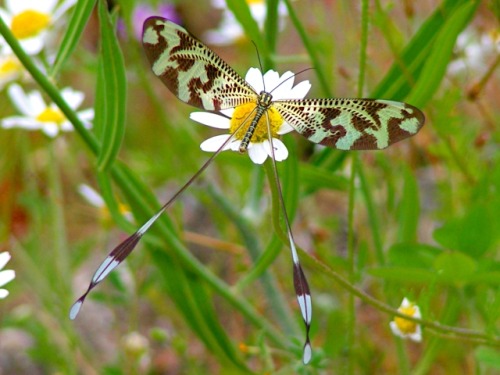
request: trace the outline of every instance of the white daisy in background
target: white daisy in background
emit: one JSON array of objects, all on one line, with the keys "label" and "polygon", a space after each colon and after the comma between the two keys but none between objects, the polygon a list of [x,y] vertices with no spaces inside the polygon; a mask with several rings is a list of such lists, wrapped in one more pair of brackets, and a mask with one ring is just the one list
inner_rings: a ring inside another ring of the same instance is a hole
[{"label": "white daisy in background", "polygon": [[[5,0],[5,7],[0,7],[0,16],[9,27],[14,36],[16,37],[27,54],[32,55],[39,53],[43,48],[48,36],[48,32],[54,25],[57,20],[71,7],[76,3],[76,0],[67,0],[63,1],[59,4],[59,0]],[[5,44],[6,48],[10,49],[2,38],[0,42]]]},{"label": "white daisy in background", "polygon": [[20,62],[15,55],[11,54],[4,54],[0,52],[0,91],[9,83],[19,79],[23,76],[25,72],[24,68]]},{"label": "white daisy in background", "polygon": [[[397,336],[405,339],[409,339],[416,342],[422,342],[422,334],[420,325],[412,321],[399,317],[395,317],[393,321],[390,322],[390,327],[393,334]],[[419,307],[415,304],[411,302],[406,298],[404,298],[398,310],[400,312],[411,317],[417,318],[421,318],[421,313]]]},{"label": "white daisy in background", "polygon": [[[251,122],[249,120],[241,127],[243,121],[247,120],[255,109],[256,103],[250,102],[231,109],[221,110],[222,115],[209,112],[192,112],[189,118],[202,124],[216,128],[229,130],[229,134],[219,135],[208,139],[200,145],[201,149],[208,152],[214,152],[218,150],[227,142],[223,149],[228,150],[238,151],[242,139]],[[274,149],[274,155],[277,161],[285,160],[288,155],[288,150],[282,141],[278,139],[279,135],[286,134],[294,129],[285,121],[279,113],[271,107],[266,116],[262,116],[251,139],[248,149],[248,155],[255,164],[262,164],[272,152],[268,136],[267,118],[269,118],[271,132]],[[272,70],[265,72],[264,77],[258,68],[250,68],[246,75],[245,80],[258,94],[265,89],[272,90],[273,100],[302,99],[306,96],[311,86],[310,81],[304,81],[294,86],[294,75],[291,71],[286,72],[280,77],[278,73]]]},{"label": "white daisy in background", "polygon": [[[0,287],[4,286],[6,284],[11,281],[15,278],[15,271],[13,270],[2,270],[11,258],[11,255],[7,252],[1,252],[0,255]],[[0,299],[4,299],[8,296],[9,292],[5,289],[0,288]]]},{"label": "white daisy in background", "polygon": [[493,30],[488,33],[480,33],[471,29],[467,29],[458,36],[455,48],[455,53],[457,57],[449,63],[447,70],[450,75],[458,75],[464,72],[472,74],[474,76],[483,74],[487,71],[489,62],[490,64],[500,52],[500,32]]},{"label": "white daisy in background", "polygon": [[[90,186],[85,184],[81,184],[78,188],[80,195],[91,205],[99,210],[102,218],[105,223],[111,222],[111,217],[108,209],[104,200],[100,194],[96,190]],[[133,221],[133,217],[132,213],[127,205],[120,203],[119,205],[119,209],[121,213],[127,220],[131,222]]]},{"label": "white daisy in background", "polygon": [[[212,7],[223,10],[222,18],[219,27],[216,29],[207,31],[204,35],[204,38],[208,43],[216,45],[228,45],[243,39],[245,36],[244,31],[232,12],[228,8],[225,0],[212,0]],[[265,0],[246,0],[248,4],[252,16],[258,24],[260,30],[263,30],[267,12],[267,8]],[[278,6],[279,26],[282,30],[284,26],[284,17],[288,14],[284,3],[280,2]]]},{"label": "white daisy in background", "polygon": [[[41,130],[50,137],[54,137],[61,131],[73,131],[73,126],[55,104],[46,105],[40,92],[34,91],[26,94],[20,86],[16,84],[12,84],[8,89],[8,93],[12,101],[16,107],[24,116],[15,116],[4,118],[1,122],[1,126],[5,128],[11,128],[16,127],[28,130]],[[71,108],[75,110],[80,106],[84,99],[84,94],[69,88],[61,89],[61,94],[63,98]],[[92,127],[91,121],[94,116],[94,109],[87,109],[77,113],[78,116],[88,129]]]}]

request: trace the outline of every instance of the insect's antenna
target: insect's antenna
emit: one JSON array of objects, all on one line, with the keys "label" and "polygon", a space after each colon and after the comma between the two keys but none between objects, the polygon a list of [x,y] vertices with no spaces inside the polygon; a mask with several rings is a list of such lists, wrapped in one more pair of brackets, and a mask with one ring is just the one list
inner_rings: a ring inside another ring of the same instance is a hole
[{"label": "insect's antenna", "polygon": [[309,336],[310,327],[312,315],[312,303],[310,291],[307,280],[300,263],[288,216],[286,210],[275,157],[275,153],[268,115],[266,111],[267,126],[268,130],[268,139],[271,149],[271,157],[273,168],[275,182],[277,187],[279,200],[282,210],[286,227],[293,263],[293,275],[294,287],[297,299],[301,312],[302,317],[306,328],[306,337],[303,349],[303,363],[306,364],[311,360],[312,352]]},{"label": "insect's antenna", "polygon": [[252,43],[254,46],[256,51],[257,57],[259,63],[259,67],[262,74],[261,73],[263,86],[264,87],[264,91],[266,91],[264,78],[263,77],[263,66],[260,55],[259,51],[255,42],[252,39]]},{"label": "insect's antenna", "polygon": [[[185,184],[143,225],[134,233],[114,248],[96,270],[92,278],[87,290],[71,307],[69,315],[71,320],[75,319],[81,308],[85,299],[92,289],[94,288],[108,276],[110,272],[120,265],[135,248],[141,238],[165,211],[206,169],[220,152],[224,150],[234,136],[235,132],[230,136]],[[245,124],[244,120],[237,131]]]},{"label": "insect's antenna", "polygon": [[271,90],[271,91],[268,93],[273,94],[271,93],[283,84],[289,80],[294,78],[300,74],[301,74],[307,71],[315,69],[312,67],[308,67],[310,68],[306,68],[298,72],[287,78]]}]

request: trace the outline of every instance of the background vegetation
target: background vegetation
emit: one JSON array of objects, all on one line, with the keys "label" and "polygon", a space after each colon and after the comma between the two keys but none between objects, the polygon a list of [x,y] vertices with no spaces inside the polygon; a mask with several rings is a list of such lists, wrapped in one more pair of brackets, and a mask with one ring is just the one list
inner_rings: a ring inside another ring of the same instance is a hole
[{"label": "background vegetation", "polygon": [[[500,298],[500,223],[499,74],[496,68],[500,60],[499,3],[464,0],[405,2],[288,1],[283,30],[279,27],[275,1],[268,1],[270,19],[260,33],[244,1],[227,1],[248,36],[230,45],[212,48],[242,75],[258,62],[251,40],[256,43],[265,68],[296,71],[313,66],[296,80],[309,79],[313,85],[309,97],[369,97],[406,101],[424,110],[428,121],[419,134],[386,150],[374,152],[347,152],[318,148],[295,134],[283,137],[291,156],[278,166],[295,235],[313,296],[312,363],[305,368],[300,361],[303,329],[293,289],[287,244],[280,241],[279,214],[264,168],[251,163],[247,156],[224,152],[143,239],[144,243],[89,298],[76,322],[68,319],[69,306],[86,288],[94,270],[111,249],[153,214],[208,158],[198,145],[216,132],[188,120],[193,109],[180,102],[151,74],[140,44],[133,36],[131,15],[138,1],[117,1],[100,9],[91,0],[77,2],[56,37],[56,63],[45,66],[46,73],[37,75],[30,57],[18,56],[35,74],[35,80],[24,84],[25,90],[39,89],[71,120],[77,131],[54,138],[21,129],[0,129],[0,251],[9,251],[13,258],[7,267],[16,270],[16,279],[6,286],[11,295],[0,303],[0,373],[128,374],[141,373],[305,373],[492,374],[500,372],[499,334]],[[388,326],[404,296],[418,304],[422,312],[423,342],[407,342],[392,335]],[[222,13],[205,1],[179,1],[175,8],[186,28],[199,37],[217,26]],[[83,107],[94,107],[96,114],[93,130],[85,130],[60,97],[59,90],[67,85],[87,93]],[[91,185],[103,195],[107,208],[95,209],[77,192],[81,184]],[[7,117],[15,113],[5,89],[0,94],[0,116]],[[116,39],[111,22],[123,23]],[[132,223],[122,213],[133,212]]]}]

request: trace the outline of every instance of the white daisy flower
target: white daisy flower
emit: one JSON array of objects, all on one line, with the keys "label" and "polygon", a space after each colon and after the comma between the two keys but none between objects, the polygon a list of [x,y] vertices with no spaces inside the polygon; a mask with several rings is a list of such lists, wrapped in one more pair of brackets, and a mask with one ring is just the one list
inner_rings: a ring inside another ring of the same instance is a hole
[{"label": "white daisy flower", "polygon": [[[194,112],[190,114],[191,119],[205,125],[220,129],[228,129],[230,134],[219,135],[205,140],[200,146],[203,151],[214,152],[218,150],[227,142],[223,149],[228,150],[238,151],[242,139],[250,124],[248,120],[256,106],[256,102],[250,102],[234,108],[221,110],[222,115],[210,112]],[[269,119],[275,158],[278,162],[284,160],[288,157],[288,151],[285,145],[278,137],[293,130],[291,126],[285,122],[279,113],[271,106],[266,116],[262,116],[250,141],[248,148],[248,155],[255,164],[262,164],[272,153],[271,147],[268,137],[267,119]],[[263,75],[258,68],[250,68],[246,75],[245,80],[258,94],[266,88],[272,92],[273,100],[302,99],[306,96],[311,86],[309,81],[304,81],[294,86],[294,73],[287,71],[280,77],[277,72],[270,70]]]},{"label": "white daisy flower", "polygon": [[[390,327],[393,334],[397,336],[405,339],[409,339],[416,342],[422,342],[422,334],[420,325],[412,321],[399,317],[395,317],[393,321],[390,322]],[[407,315],[411,317],[417,318],[421,318],[420,308],[415,304],[411,302],[406,298],[404,298],[398,311]]]},{"label": "white daisy flower", "polygon": [[[85,184],[81,184],[78,188],[80,195],[90,204],[95,208],[99,209],[102,218],[105,223],[111,222],[111,217],[108,209],[104,200],[100,194],[94,189],[90,186]],[[133,221],[133,217],[132,213],[127,205],[120,203],[119,205],[119,209],[121,213],[127,220],[131,222]]]},{"label": "white daisy flower", "polygon": [[[11,258],[11,255],[7,252],[1,252],[0,255],[0,287],[4,286],[6,284],[11,281],[15,278],[15,271],[13,270],[5,270],[1,271],[5,266]],[[8,296],[9,292],[5,289],[0,288],[0,299],[4,299]]]},{"label": "white daisy flower", "polygon": [[[13,84],[8,88],[8,93],[12,101],[16,107],[24,116],[15,116],[4,118],[1,123],[2,127],[7,128],[17,127],[29,130],[41,130],[50,137],[55,137],[61,131],[73,131],[73,126],[55,104],[46,105],[40,92],[35,91],[25,94],[22,88],[18,84]],[[61,89],[61,94],[63,98],[72,109],[76,110],[81,104],[84,98],[84,94],[69,88]],[[93,109],[87,109],[77,113],[78,116],[88,129],[92,127],[90,121],[94,118],[94,113]]]},{"label": "white daisy flower", "polygon": [[455,48],[456,58],[448,64],[447,70],[450,75],[458,75],[465,72],[473,74],[474,76],[484,74],[488,69],[489,63],[493,61],[500,51],[500,33],[497,29],[487,33],[479,33],[471,29],[467,29],[458,36]]},{"label": "white daisy flower", "polygon": [[[244,31],[232,12],[228,8],[225,0],[212,0],[212,4],[215,8],[223,10],[222,18],[219,27],[216,29],[207,31],[204,36],[205,40],[209,43],[216,45],[228,45],[243,39],[245,36]],[[258,24],[260,30],[263,29],[267,11],[265,0],[246,0],[248,4],[252,16]],[[284,18],[287,14],[286,5],[281,1],[278,6],[279,26],[281,31],[284,27]]]},{"label": "white daisy flower", "polygon": [[[0,7],[0,16],[10,28],[12,33],[16,37],[27,54],[32,55],[39,53],[43,48],[47,39],[49,29],[52,28],[56,21],[71,7],[76,3],[76,0],[66,0],[58,4],[59,0],[5,0],[5,7]],[[0,39],[0,43],[4,43],[7,49],[11,49],[5,43],[4,39]]]}]

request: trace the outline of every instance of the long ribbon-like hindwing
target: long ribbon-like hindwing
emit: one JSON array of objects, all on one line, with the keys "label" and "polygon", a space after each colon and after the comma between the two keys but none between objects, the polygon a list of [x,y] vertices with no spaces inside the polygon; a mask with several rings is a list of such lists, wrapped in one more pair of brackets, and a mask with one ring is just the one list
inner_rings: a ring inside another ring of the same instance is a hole
[{"label": "long ribbon-like hindwing", "polygon": [[[233,108],[248,103],[255,103],[250,125],[240,144],[240,152],[246,151],[259,120],[265,115],[267,119],[269,141],[272,146],[272,139],[269,127],[268,110],[275,110],[300,134],[312,142],[342,150],[370,150],[383,149],[401,140],[416,134],[424,124],[424,115],[418,108],[405,103],[376,99],[312,99],[272,100],[272,91],[258,93],[237,73],[216,54],[182,27],[161,17],[151,17],[144,23],[143,36],[143,46],[154,73],[180,100],[195,107],[211,111]],[[86,292],[75,302],[70,311],[71,320],[76,317],[88,293],[96,286],[130,254],[144,234],[170,205],[207,167],[215,157],[230,142],[230,137],[156,214],[133,234],[111,251],[95,272]],[[303,362],[308,363],[312,356],[309,332],[312,316],[312,303],[308,282],[301,267],[281,191],[273,150],[272,158],[282,209],[284,213],[293,263],[293,280],[297,299],[306,328],[306,338],[303,350]]]}]

